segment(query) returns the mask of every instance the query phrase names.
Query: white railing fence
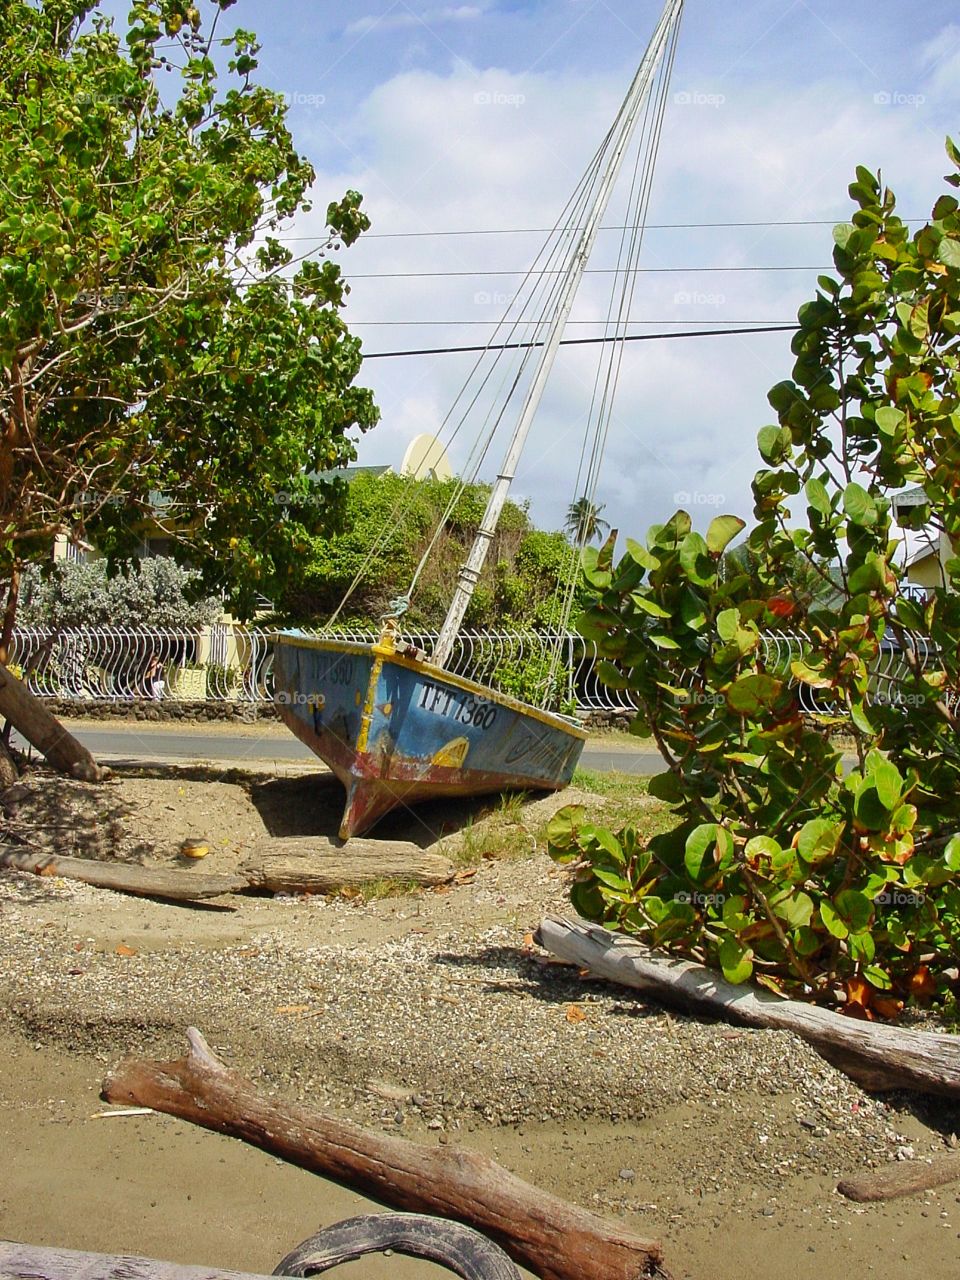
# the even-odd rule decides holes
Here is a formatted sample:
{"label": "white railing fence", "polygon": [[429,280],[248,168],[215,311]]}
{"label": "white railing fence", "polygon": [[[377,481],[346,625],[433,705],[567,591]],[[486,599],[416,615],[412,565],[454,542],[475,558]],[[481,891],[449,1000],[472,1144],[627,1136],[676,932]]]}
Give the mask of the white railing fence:
{"label": "white railing fence", "polygon": [[[120,626],[58,631],[24,627],[15,631],[10,661],[15,673],[23,676],[34,693],[43,698],[81,701],[100,700],[119,702],[147,699],[263,705],[273,700],[271,631],[252,627],[219,625],[197,629],[169,630]],[[629,712],[634,709],[630,693],[605,687],[596,676],[597,646],[571,632],[464,631],[448,666],[452,671],[532,703],[548,702],[570,712]],[[892,645],[882,651],[871,676],[872,700],[896,703],[903,700],[899,687],[906,670],[904,654]],[[766,669],[790,678],[790,663],[804,655],[805,643],[797,633],[773,632],[762,636]],[[833,714],[835,710],[822,692],[801,686],[801,705],[812,714]],[[318,630],[312,633],[344,641],[369,641],[373,630]],[[403,631],[404,640],[430,653],[437,633]],[[925,664],[934,656],[926,639],[911,637]],[[559,644],[562,658],[546,697],[551,659]]]}

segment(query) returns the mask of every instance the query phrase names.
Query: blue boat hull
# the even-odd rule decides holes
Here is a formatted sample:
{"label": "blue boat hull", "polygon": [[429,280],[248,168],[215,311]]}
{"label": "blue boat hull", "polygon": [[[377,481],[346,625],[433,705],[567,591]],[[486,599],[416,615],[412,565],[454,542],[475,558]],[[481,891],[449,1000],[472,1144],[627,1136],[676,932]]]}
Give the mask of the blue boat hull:
{"label": "blue boat hull", "polygon": [[274,658],[275,698],[280,716],[291,730],[329,766],[348,790],[340,837],[362,834],[393,808],[436,797],[481,795],[508,790],[560,789],[570,782],[587,737],[585,729],[567,718],[542,711],[395,650],[389,639],[373,644],[348,644],[290,632],[276,636]]}

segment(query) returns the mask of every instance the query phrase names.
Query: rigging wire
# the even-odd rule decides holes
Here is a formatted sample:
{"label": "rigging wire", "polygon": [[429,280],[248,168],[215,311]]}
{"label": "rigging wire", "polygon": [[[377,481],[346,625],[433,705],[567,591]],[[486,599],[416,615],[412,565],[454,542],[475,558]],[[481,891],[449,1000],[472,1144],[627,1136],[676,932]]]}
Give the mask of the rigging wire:
{"label": "rigging wire", "polygon": [[[543,291],[539,317],[524,319],[521,313],[508,328],[507,338],[523,330],[528,333],[542,323],[554,308],[563,283],[562,273],[547,270],[551,262],[563,260],[564,240],[571,235],[569,228],[576,226],[578,212],[588,204],[602,163],[603,147],[601,143],[590,165],[559,215],[556,226],[556,243],[551,247],[550,239],[542,246],[521,283],[520,292],[528,281],[532,281],[531,298],[536,298],[538,289]],[[487,353],[494,352],[494,359],[450,435],[447,446],[452,445],[497,368],[504,351],[521,351],[517,378],[526,367],[538,344],[531,341],[494,344],[493,339],[508,324],[509,306],[487,343],[474,349],[479,355],[437,433],[438,438],[447,428],[458,405],[465,396]],[[371,545],[365,558],[329,621],[330,626],[334,623],[366,574],[374,558],[401,528],[420,486],[410,486],[395,506],[389,521]],[[469,463],[443,518],[446,523],[466,485],[478,474],[510,399],[505,399],[472,469]],[[509,364],[500,389],[509,379]],[[476,452],[481,438],[477,437],[471,457]],[[538,264],[545,258],[545,265],[538,270]],[[423,570],[421,564],[415,577]]]}
{"label": "rigging wire", "polygon": [[[576,532],[575,549],[578,554],[586,541],[586,518],[593,509],[622,366],[626,328],[637,284],[637,269],[641,254],[655,171],[662,135],[667,99],[677,52],[680,23],[679,19],[671,34],[670,44],[662,65],[656,93],[648,97],[648,110],[638,148],[627,204],[629,231],[621,236],[617,262],[619,289],[616,281],[611,289],[605,337],[610,338],[611,322],[614,330],[613,340],[601,347],[593,393],[585,427],[574,497],[578,495],[588,443],[590,448],[583,494],[584,504],[580,526]],[[562,636],[569,627],[579,573],[579,554],[571,557],[563,592],[557,639],[552,649],[547,677],[542,697],[544,706],[550,698],[560,667],[563,643]],[[596,400],[602,375],[603,383],[599,406]]]}

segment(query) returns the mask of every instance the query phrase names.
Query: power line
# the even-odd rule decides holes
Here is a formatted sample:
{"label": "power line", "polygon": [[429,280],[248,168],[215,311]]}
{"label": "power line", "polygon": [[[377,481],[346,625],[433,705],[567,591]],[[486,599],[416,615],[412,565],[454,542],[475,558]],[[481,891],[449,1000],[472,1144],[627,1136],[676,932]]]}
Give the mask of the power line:
{"label": "power line", "polygon": [[[478,326],[487,327],[496,322],[490,319],[454,320],[351,320],[348,325],[351,329],[362,327],[450,327]],[[788,320],[753,319],[749,320],[702,320],[698,322],[703,325],[740,326],[783,325],[789,326],[792,322]],[[667,319],[645,320],[639,319],[627,322],[631,324],[650,326],[684,325],[690,323],[689,319]],[[569,320],[567,326],[606,326],[609,322],[603,318],[593,320]]]}
{"label": "power line", "polygon": [[[797,324],[781,325],[768,325],[745,328],[694,330],[671,333],[643,334],[634,334],[618,337],[565,339],[560,343],[564,346],[601,344],[615,342],[632,342],[662,340],[681,338],[731,336],[729,335],[780,332],[796,332],[799,328]],[[544,345],[538,342],[518,342],[512,343],[379,352],[364,354],[364,360],[410,356],[420,356],[459,353],[470,353],[505,350],[538,348]]]}
{"label": "power line", "polygon": [[[770,266],[713,267],[708,266],[636,268],[636,274],[680,274],[735,273],[810,272],[828,272],[836,269],[832,266]],[[363,279],[407,279],[500,277],[528,274],[526,269],[498,270],[411,272],[349,273],[345,279],[352,281]],[[618,268],[588,268],[586,274],[620,275]],[[557,269],[538,273],[542,275],[563,275],[562,270]]]}
{"label": "power line", "polygon": [[[755,221],[700,222],[682,223],[647,224],[646,230],[715,229],[834,226],[845,221],[842,217],[831,219],[813,220]],[[553,228],[491,228],[485,229],[442,230],[395,232],[365,232],[362,236],[362,242],[375,239],[417,238],[535,234],[550,234]],[[326,234],[316,236],[282,235],[271,237],[283,242],[310,241],[320,242],[331,238],[329,230]],[[613,224],[601,227],[601,232],[629,230],[627,225]],[[906,224],[922,224],[928,219],[901,219]]]}

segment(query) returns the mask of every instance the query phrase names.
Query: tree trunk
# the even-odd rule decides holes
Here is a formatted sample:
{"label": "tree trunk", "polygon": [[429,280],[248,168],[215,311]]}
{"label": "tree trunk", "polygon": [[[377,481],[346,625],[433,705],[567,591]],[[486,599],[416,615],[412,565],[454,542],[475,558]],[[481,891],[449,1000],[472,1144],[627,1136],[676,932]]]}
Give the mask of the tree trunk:
{"label": "tree trunk", "polygon": [[29,690],[26,685],[11,674],[4,666],[0,664],[0,716],[7,718],[22,736],[44,755],[52,767],[82,781],[93,782],[101,781],[105,775],[87,749],[65,730],[56,719]]}
{"label": "tree trunk", "polygon": [[922,1032],[857,1020],[817,1006],[779,998],[750,986],[735,986],[724,981],[718,973],[700,965],[648,950],[636,941],[581,920],[568,921],[548,916],[539,927],[539,939],[545,948],[559,958],[588,969],[600,976],[642,990],[665,1003],[752,1026],[792,1031],[813,1046],[821,1055],[865,1088],[878,1091],[905,1088],[952,1097],[960,1097],[960,1036]]}
{"label": "tree trunk", "polygon": [[19,598],[21,571],[19,564],[15,563],[11,570],[7,598],[4,610],[2,625],[0,629],[0,664],[8,663]]}
{"label": "tree trunk", "polygon": [[2,793],[17,782],[19,775],[18,770],[11,754],[5,742],[0,737],[0,798]]}
{"label": "tree trunk", "polygon": [[642,1277],[665,1277],[660,1245],[527,1184],[485,1156],[460,1149],[423,1146],[259,1094],[251,1082],[224,1066],[212,1053],[200,1033],[191,1027],[187,1033],[190,1049],[186,1057],[168,1063],[128,1058],[105,1080],[103,1093],[110,1102],[147,1106],[246,1141],[309,1170],[334,1179],[390,1205],[409,1212],[434,1214],[465,1223],[497,1241],[513,1259],[545,1280],[638,1280]]}

